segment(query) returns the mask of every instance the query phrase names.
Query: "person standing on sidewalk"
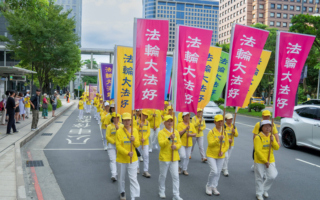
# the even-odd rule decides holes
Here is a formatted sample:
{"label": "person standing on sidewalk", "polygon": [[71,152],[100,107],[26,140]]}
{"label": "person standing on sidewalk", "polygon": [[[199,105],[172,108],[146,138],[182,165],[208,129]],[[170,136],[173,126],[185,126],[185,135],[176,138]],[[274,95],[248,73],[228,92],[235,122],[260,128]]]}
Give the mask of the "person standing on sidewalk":
{"label": "person standing on sidewalk", "polygon": [[37,127],[39,119],[39,111],[41,106],[40,103],[40,98],[41,90],[39,89],[36,90],[36,95],[31,98],[30,102],[33,109],[32,112],[32,119],[31,130],[33,131],[39,128],[37,128]]}
{"label": "person standing on sidewalk", "polygon": [[197,142],[198,144],[198,145],[200,153],[202,160],[202,162],[206,162],[207,160],[204,150],[203,143],[203,130],[207,128],[206,127],[205,119],[202,117],[203,111],[201,108],[198,108],[197,111],[197,115],[192,118],[192,123],[194,126],[196,130],[196,137],[194,137],[192,138],[193,144],[190,156],[190,160],[191,159],[191,155],[193,151],[196,144]]}
{"label": "person standing on sidewalk", "polygon": [[69,99],[70,94],[68,90],[67,89],[66,96],[66,98],[67,104]]}
{"label": "person standing on sidewalk", "polygon": [[57,107],[57,94],[58,93],[54,92],[54,95],[52,99],[51,98],[52,104],[52,117],[55,117],[55,111]]}
{"label": "person standing on sidewalk", "polygon": [[25,114],[26,116],[24,117],[28,119],[30,116],[30,99],[29,90],[27,90],[27,93],[24,99]]}
{"label": "person standing on sidewalk", "polygon": [[17,124],[21,123],[19,122],[20,112],[20,108],[19,106],[20,102],[20,98],[18,94],[18,93],[19,92],[15,93],[15,97],[14,98],[16,106],[15,113],[15,123]]}
{"label": "person standing on sidewalk", "polygon": [[20,114],[19,112],[20,116],[19,117],[23,119],[24,122],[25,118],[25,103],[24,99],[23,94],[21,91],[19,94],[20,99],[19,102]]}
{"label": "person standing on sidewalk", "polygon": [[44,119],[47,119],[48,113],[48,102],[46,97],[47,95],[48,94],[44,93],[42,101],[42,117],[43,115]]}
{"label": "person standing on sidewalk", "polygon": [[0,103],[0,112],[2,113],[1,124],[2,125],[6,125],[6,120],[5,122],[6,116],[6,96],[4,93],[2,96],[2,101]]}
{"label": "person standing on sidewalk", "polygon": [[8,123],[7,126],[7,134],[10,134],[11,128],[13,129],[13,133],[15,133],[20,132],[16,130],[15,121],[15,112],[16,106],[14,98],[15,94],[15,92],[13,91],[9,91],[8,98],[6,104],[7,113],[9,117]]}
{"label": "person standing on sidewalk", "polygon": [[149,115],[148,122],[149,120],[150,126],[150,133],[149,142],[150,140],[149,148],[149,152],[152,152],[153,148],[158,149],[158,134],[160,130],[161,118],[161,114],[160,110],[156,110],[150,109],[148,113]]}

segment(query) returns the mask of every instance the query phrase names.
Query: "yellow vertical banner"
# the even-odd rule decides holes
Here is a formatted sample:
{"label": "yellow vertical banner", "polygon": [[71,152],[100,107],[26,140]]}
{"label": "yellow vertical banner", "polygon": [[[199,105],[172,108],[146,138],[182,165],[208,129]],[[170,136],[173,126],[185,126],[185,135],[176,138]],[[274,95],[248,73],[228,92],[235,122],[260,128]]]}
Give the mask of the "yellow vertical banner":
{"label": "yellow vertical banner", "polygon": [[263,50],[261,56],[260,55],[260,60],[257,66],[256,71],[254,75],[248,92],[246,98],[242,107],[243,108],[247,107],[250,101],[250,99],[254,93],[258,86],[261,81],[262,78],[268,63],[271,55],[271,51]]}
{"label": "yellow vertical banner", "polygon": [[199,108],[203,109],[209,102],[211,97],[213,88],[215,81],[220,59],[221,51],[222,53],[222,48],[218,47],[215,47],[211,46],[209,50],[206,66],[204,74],[201,88],[198,103],[198,108]]}
{"label": "yellow vertical banner", "polygon": [[116,46],[115,49],[114,61],[115,73],[115,83],[114,81],[115,87],[114,98],[116,112],[122,114],[126,112],[131,113],[132,109],[132,90],[133,84],[132,86],[133,72],[133,49],[132,47]]}
{"label": "yellow vertical banner", "polygon": [[98,82],[99,86],[99,94],[102,95],[103,95],[102,85],[101,74],[101,70],[99,67],[98,72],[98,74],[99,78],[98,76],[99,84]]}

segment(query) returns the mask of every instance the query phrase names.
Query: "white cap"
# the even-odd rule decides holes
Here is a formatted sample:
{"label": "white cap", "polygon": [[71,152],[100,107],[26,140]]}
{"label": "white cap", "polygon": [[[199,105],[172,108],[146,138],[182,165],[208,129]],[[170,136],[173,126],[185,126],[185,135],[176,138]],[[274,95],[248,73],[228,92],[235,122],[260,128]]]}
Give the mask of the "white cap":
{"label": "white cap", "polygon": [[225,115],[225,119],[233,119],[233,115],[230,113],[228,113]]}
{"label": "white cap", "polygon": [[269,120],[264,120],[260,123],[260,127],[262,127],[262,126],[267,124],[271,125],[271,121]]}
{"label": "white cap", "polygon": [[136,111],[141,111],[143,109],[136,109]]}
{"label": "white cap", "polygon": [[30,90],[27,90],[27,92],[30,92]]}
{"label": "white cap", "polygon": [[108,106],[109,104],[109,102],[106,102],[105,101],[104,106]]}
{"label": "white cap", "polygon": [[111,104],[110,107],[115,107],[115,105],[113,104]]}
{"label": "white cap", "polygon": [[188,115],[190,113],[188,112],[183,112],[183,116]]}

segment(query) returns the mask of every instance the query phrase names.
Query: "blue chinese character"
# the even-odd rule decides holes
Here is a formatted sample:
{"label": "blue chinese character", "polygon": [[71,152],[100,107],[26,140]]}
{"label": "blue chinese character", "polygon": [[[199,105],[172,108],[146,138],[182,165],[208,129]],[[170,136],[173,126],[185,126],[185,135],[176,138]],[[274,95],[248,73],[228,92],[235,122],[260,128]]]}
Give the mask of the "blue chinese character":
{"label": "blue chinese character", "polygon": [[122,100],[121,103],[121,108],[125,108],[128,104],[129,106],[128,101],[130,100]]}
{"label": "blue chinese character", "polygon": [[221,80],[221,78],[222,76],[218,74],[217,73],[216,77],[220,82]]}
{"label": "blue chinese character", "polygon": [[129,88],[130,87],[132,86],[128,83],[132,81],[130,80],[128,80],[126,76],[124,80],[123,78],[124,83],[122,85],[128,84]]}
{"label": "blue chinese character", "polygon": [[226,65],[228,64],[228,60],[225,58],[221,58],[220,56],[220,63]]}
{"label": "blue chinese character", "polygon": [[225,69],[224,67],[220,67],[219,65],[218,70],[218,72],[224,73]]}
{"label": "blue chinese character", "polygon": [[260,65],[260,64],[262,61],[262,59],[260,57],[258,65]]}
{"label": "blue chinese character", "polygon": [[259,72],[259,69],[257,67],[254,75],[257,76]]}
{"label": "blue chinese character", "polygon": [[218,81],[217,83],[216,81],[214,84],[214,87],[218,87],[219,85]]}
{"label": "blue chinese character", "polygon": [[211,95],[216,94],[216,90],[213,90]]}
{"label": "blue chinese character", "polygon": [[133,68],[132,67],[128,67],[124,66],[123,69],[123,74],[129,75],[133,75]]}
{"label": "blue chinese character", "polygon": [[203,79],[206,83],[208,83],[208,79],[207,81],[208,77],[206,76],[204,76]]}
{"label": "blue chinese character", "polygon": [[202,102],[200,101],[204,100],[204,95],[200,95],[199,98],[198,102]]}
{"label": "blue chinese character", "polygon": [[132,56],[133,55],[129,55],[125,54],[124,57],[125,55],[124,59],[124,63],[133,63]]}
{"label": "blue chinese character", "polygon": [[209,53],[208,56],[207,61],[212,61],[213,57],[213,55]]}
{"label": "blue chinese character", "polygon": [[211,71],[211,66],[209,65],[208,64],[205,68],[205,72],[210,73]]}
{"label": "blue chinese character", "polygon": [[205,92],[207,88],[205,87],[207,86],[203,85],[201,87],[201,92]]}
{"label": "blue chinese character", "polygon": [[122,93],[121,97],[125,96],[129,96],[130,95],[130,91],[127,89],[123,89],[122,87],[122,90],[121,95]]}

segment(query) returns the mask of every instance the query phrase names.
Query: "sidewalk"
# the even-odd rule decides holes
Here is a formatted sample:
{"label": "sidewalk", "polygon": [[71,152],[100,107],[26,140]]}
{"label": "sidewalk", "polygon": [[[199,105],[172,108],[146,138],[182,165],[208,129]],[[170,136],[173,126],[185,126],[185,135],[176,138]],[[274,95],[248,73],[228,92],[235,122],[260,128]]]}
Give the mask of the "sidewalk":
{"label": "sidewalk", "polygon": [[58,108],[55,113],[56,117],[52,117],[52,113],[48,111],[48,118],[44,120],[40,111],[39,116],[38,130],[34,131],[31,131],[32,116],[24,121],[20,121],[20,124],[16,124],[17,129],[21,132],[10,135],[6,135],[6,126],[0,125],[0,200],[7,200],[26,199],[26,193],[24,185],[22,166],[24,164],[21,160],[20,147],[30,140],[36,135],[43,129],[51,123],[59,116],[61,115],[72,106],[75,102],[71,100],[68,104],[65,99],[61,99],[63,107]]}

